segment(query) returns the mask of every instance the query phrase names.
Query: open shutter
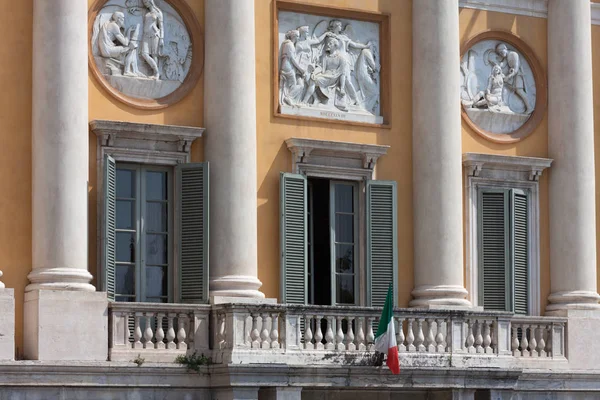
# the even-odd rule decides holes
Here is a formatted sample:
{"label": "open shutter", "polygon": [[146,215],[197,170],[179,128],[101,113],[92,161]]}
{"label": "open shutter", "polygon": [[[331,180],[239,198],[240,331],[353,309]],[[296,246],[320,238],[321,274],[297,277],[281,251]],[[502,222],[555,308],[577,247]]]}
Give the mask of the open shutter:
{"label": "open shutter", "polygon": [[307,267],[308,263],[307,244],[308,229],[307,224],[307,181],[305,176],[297,174],[281,173],[280,180],[280,235],[281,257],[281,303],[298,304],[307,304]]}
{"label": "open shutter", "polygon": [[480,302],[486,310],[499,310],[503,311],[510,310],[508,280],[509,252],[510,248],[509,237],[509,199],[507,190],[482,190],[479,194],[479,259],[480,281]]}
{"label": "open shutter", "polygon": [[369,180],[366,185],[367,241],[367,306],[384,307],[385,301],[390,283],[393,283],[393,294],[394,302],[397,303],[397,194],[396,181],[385,181]]}
{"label": "open shutter", "polygon": [[177,181],[177,219],[179,247],[178,248],[179,284],[180,302],[185,303],[204,303],[208,301],[208,279],[209,275],[208,252],[209,204],[209,167],[207,162],[203,163],[191,163],[178,165],[176,169]]}
{"label": "open shutter", "polygon": [[513,311],[517,314],[528,314],[528,267],[529,261],[528,224],[528,196],[523,190],[512,190],[512,214],[513,262],[514,273],[513,277],[514,281],[513,286],[513,296],[514,306]]}
{"label": "open shutter", "polygon": [[104,161],[104,213],[103,240],[104,282],[104,290],[107,292],[107,296],[110,301],[115,301],[115,280],[116,258],[116,164],[113,158],[106,154]]}

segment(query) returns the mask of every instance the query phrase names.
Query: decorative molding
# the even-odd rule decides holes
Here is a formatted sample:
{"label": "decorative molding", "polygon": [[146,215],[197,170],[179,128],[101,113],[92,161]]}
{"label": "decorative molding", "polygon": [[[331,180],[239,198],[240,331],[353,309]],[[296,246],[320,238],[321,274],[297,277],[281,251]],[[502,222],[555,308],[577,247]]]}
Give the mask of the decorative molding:
{"label": "decorative molding", "polygon": [[534,315],[540,315],[540,261],[539,182],[539,178],[544,170],[552,165],[553,159],[542,158],[471,153],[464,153],[463,158],[463,163],[465,174],[465,218],[466,272],[467,288],[473,306],[479,306],[478,227],[477,228],[478,215],[477,204],[479,191],[484,188],[518,188],[530,192],[529,213],[529,241],[530,279],[529,314]]}
{"label": "decorative molding", "polygon": [[299,173],[309,176],[356,180],[372,179],[375,166],[379,157],[386,154],[389,146],[365,144],[298,138],[291,138],[286,140],[287,147],[292,152],[292,172]]}
{"label": "decorative molding", "polygon": [[[548,0],[459,0],[459,7],[466,8],[489,11],[542,18],[547,18],[548,12]],[[591,10],[591,21],[592,25],[600,25],[600,3],[590,2]]]}

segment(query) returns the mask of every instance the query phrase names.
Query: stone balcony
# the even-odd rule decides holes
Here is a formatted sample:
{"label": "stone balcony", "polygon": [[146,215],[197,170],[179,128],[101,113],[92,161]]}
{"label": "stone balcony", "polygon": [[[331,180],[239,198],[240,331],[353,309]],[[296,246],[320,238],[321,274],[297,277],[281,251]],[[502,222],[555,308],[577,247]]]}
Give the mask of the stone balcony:
{"label": "stone balcony", "polygon": [[[139,356],[150,362],[172,363],[178,355],[196,353],[211,357],[214,364],[273,364],[295,366],[373,366],[381,363],[373,348],[374,337],[381,310],[374,307],[306,306],[278,304],[237,304],[203,305],[140,303],[111,303],[109,307],[109,361],[130,361]],[[471,368],[551,370],[568,368],[565,337],[568,318],[516,316],[510,313],[497,312],[396,309],[394,313],[400,362],[403,368],[425,369],[429,368],[460,369]]]}

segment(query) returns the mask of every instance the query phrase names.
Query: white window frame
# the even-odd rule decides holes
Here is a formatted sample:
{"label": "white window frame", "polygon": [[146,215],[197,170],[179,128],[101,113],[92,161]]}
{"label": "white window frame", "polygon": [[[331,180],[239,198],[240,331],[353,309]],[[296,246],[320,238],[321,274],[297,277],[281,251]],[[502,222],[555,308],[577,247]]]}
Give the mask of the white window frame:
{"label": "white window frame", "polygon": [[[376,163],[379,157],[386,154],[389,146],[309,139],[299,138],[290,138],[285,142],[292,155],[292,172],[304,175],[308,178],[323,178],[332,181],[351,181],[357,183],[358,222],[356,232],[358,244],[356,247],[357,259],[355,260],[356,276],[358,283],[355,302],[356,305],[366,305],[367,300],[366,253],[366,181],[375,179],[376,173]],[[334,276],[332,273],[332,286]]]}
{"label": "white window frame", "polygon": [[475,153],[464,153],[463,157],[465,196],[465,221],[466,267],[466,284],[469,295],[469,299],[474,307],[483,307],[479,304],[478,225],[478,194],[483,189],[521,189],[527,191],[530,197],[528,202],[529,224],[528,238],[529,244],[529,290],[528,303],[529,315],[535,316],[540,315],[540,262],[539,179],[544,169],[549,168],[553,160],[545,158],[494,155]]}
{"label": "white window frame", "polygon": [[[205,130],[204,128],[132,123],[128,122],[104,120],[92,120],[90,124],[90,130],[97,136],[96,153],[97,182],[96,186],[97,226],[96,230],[97,246],[97,287],[104,288],[104,258],[103,246],[104,196],[104,162],[106,153],[112,157],[117,164],[122,163],[174,167],[179,164],[191,162],[191,145],[196,139],[201,138]],[[176,218],[173,218],[173,277],[177,277],[179,272],[178,247],[179,242],[177,237],[178,227]],[[177,192],[173,185],[173,216],[177,216]],[[179,288],[175,278],[173,278],[173,299],[179,299]],[[172,176],[175,177],[174,170]]]}

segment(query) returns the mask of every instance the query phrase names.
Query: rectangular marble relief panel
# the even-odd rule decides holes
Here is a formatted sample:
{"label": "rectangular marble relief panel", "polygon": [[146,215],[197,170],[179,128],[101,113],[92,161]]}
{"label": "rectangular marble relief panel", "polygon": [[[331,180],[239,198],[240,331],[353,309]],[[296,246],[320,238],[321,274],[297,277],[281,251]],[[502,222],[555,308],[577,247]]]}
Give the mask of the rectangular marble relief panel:
{"label": "rectangular marble relief panel", "polygon": [[[339,16],[332,12],[331,16],[320,15],[278,8],[276,21],[277,71],[276,86],[278,113],[284,115],[373,124],[384,124],[381,90],[382,86],[381,39],[381,22],[349,18],[347,12]],[[306,6],[308,10],[315,8]]]}

